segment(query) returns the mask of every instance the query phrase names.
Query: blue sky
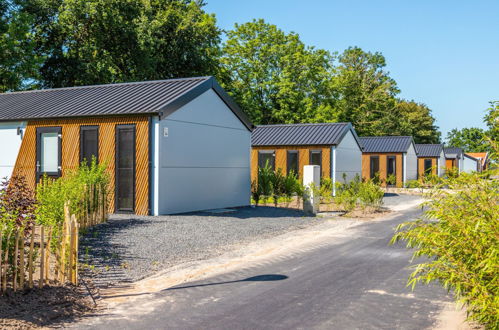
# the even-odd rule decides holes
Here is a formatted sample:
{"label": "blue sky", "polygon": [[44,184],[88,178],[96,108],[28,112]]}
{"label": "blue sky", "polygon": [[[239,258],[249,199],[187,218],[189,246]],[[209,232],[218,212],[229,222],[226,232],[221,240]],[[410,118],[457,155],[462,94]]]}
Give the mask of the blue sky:
{"label": "blue sky", "polygon": [[365,50],[382,52],[387,60],[387,69],[398,84],[402,97],[424,103],[431,108],[444,137],[451,128],[476,127],[485,127],[482,120],[489,101],[499,100],[499,0],[432,0],[361,0],[357,1],[319,0],[300,1],[292,0],[206,0],[208,12],[215,13],[220,27],[224,29],[232,29],[235,23],[243,23],[256,18],[262,18],[286,31],[295,31],[307,45],[339,52],[350,46],[359,46]]}

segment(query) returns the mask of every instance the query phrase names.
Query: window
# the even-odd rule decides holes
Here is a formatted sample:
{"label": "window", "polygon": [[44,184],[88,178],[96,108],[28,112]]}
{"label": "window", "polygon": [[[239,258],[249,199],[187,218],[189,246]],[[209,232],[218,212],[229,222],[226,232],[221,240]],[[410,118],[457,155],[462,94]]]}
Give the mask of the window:
{"label": "window", "polygon": [[61,134],[62,130],[61,127],[41,127],[36,129],[36,135],[37,139],[36,144],[36,171],[37,181],[44,175],[52,177],[59,177],[61,174]]}
{"label": "window", "polygon": [[275,152],[272,150],[267,150],[265,151],[259,151],[258,154],[258,167],[260,168],[264,168],[268,164],[272,170],[275,170]]}
{"label": "window", "polygon": [[320,172],[322,178],[322,151],[320,150],[310,150],[309,159],[309,164],[312,165],[317,165],[321,167]]}
{"label": "window", "polygon": [[428,175],[431,174],[432,170],[432,159],[424,159],[424,175]]}
{"label": "window", "polygon": [[374,179],[379,172],[379,157],[377,156],[371,156],[370,159],[370,178],[373,179]]}
{"label": "window", "polygon": [[98,163],[98,147],[99,139],[98,134],[99,130],[98,126],[80,126],[80,163],[86,162],[90,164],[94,156]]}
{"label": "window", "polygon": [[287,174],[289,174],[292,170],[294,174],[298,176],[299,172],[299,152],[297,151],[290,150],[288,151],[287,152]]}
{"label": "window", "polygon": [[391,175],[395,175],[396,173],[396,157],[394,156],[388,156],[387,159],[387,176]]}

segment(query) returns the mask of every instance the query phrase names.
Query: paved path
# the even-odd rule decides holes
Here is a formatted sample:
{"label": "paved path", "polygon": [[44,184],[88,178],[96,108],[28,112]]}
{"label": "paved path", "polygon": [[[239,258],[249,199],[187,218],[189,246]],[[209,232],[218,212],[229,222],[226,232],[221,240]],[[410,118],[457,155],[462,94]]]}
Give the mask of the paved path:
{"label": "paved path", "polygon": [[444,304],[450,300],[446,292],[437,286],[419,286],[413,293],[406,286],[410,253],[402,245],[388,246],[395,225],[403,221],[414,218],[420,214],[420,209],[412,208],[393,220],[366,222],[351,231],[347,230],[313,248],[255,265],[242,271],[230,273],[200,281],[184,284],[155,294],[153,299],[164,300],[152,313],[146,314],[135,320],[101,318],[98,324],[93,324],[88,328],[113,329],[423,329],[433,327]]}

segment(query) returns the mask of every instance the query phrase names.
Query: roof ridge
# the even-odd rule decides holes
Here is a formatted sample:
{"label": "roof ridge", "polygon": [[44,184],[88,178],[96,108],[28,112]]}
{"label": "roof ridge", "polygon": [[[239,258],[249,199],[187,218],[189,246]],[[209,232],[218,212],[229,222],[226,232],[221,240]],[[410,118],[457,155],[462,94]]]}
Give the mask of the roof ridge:
{"label": "roof ridge", "polygon": [[330,125],[340,125],[340,124],[344,125],[348,125],[350,123],[346,122],[332,122],[330,123],[305,123],[285,124],[274,124],[260,125],[256,125],[256,127],[277,127],[282,126],[280,127],[287,126],[311,126]]}
{"label": "roof ridge", "polygon": [[30,93],[37,93],[54,91],[71,90],[79,89],[102,88],[117,86],[135,85],[163,83],[167,82],[182,81],[202,80],[205,81],[214,77],[210,76],[200,76],[198,77],[177,78],[158,80],[139,81],[127,82],[112,83],[104,84],[99,84],[79,86],[40,89],[20,91],[17,91],[0,93],[0,97],[2,95],[25,94]]}
{"label": "roof ridge", "polygon": [[399,137],[408,138],[412,138],[412,136],[364,136],[365,137],[361,136],[362,137],[358,137],[362,139],[369,138],[373,138],[371,139],[378,138],[401,138]]}

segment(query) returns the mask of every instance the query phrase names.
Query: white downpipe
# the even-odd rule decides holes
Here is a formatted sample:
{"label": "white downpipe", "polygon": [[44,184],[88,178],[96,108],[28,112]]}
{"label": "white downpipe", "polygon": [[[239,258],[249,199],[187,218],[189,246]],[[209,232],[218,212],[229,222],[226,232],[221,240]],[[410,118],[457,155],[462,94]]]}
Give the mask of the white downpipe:
{"label": "white downpipe", "polygon": [[440,177],[441,175],[440,161],[440,157],[438,158],[437,159],[437,176]]}
{"label": "white downpipe", "polygon": [[336,196],[336,152],[336,146],[332,146],[331,149],[331,168],[332,188],[332,195],[335,196]]}
{"label": "white downpipe", "polygon": [[153,181],[152,179],[153,185],[153,213],[155,216],[159,215],[159,152],[160,148],[159,129],[160,131],[159,118],[157,117],[153,117]]}
{"label": "white downpipe", "polygon": [[407,171],[407,161],[406,159],[407,155],[405,152],[403,155],[403,187],[406,187]]}

